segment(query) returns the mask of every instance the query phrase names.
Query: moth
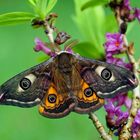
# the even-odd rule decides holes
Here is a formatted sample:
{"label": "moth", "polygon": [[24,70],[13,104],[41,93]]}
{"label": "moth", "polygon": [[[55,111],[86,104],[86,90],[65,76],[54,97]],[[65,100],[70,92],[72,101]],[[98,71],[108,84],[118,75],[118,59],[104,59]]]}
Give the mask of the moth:
{"label": "moth", "polygon": [[12,78],[0,86],[0,104],[5,105],[12,105],[22,107],[32,107],[39,104],[39,113],[44,116],[50,118],[59,118],[63,117],[67,115],[72,111],[77,113],[84,114],[94,111],[100,108],[104,103],[104,98],[110,98],[118,95],[119,93],[134,89],[138,83],[133,73],[126,69],[115,65],[95,60],[84,58],[77,54],[71,54],[67,52],[60,52],[57,56],[53,57],[48,60],[21,73]]}

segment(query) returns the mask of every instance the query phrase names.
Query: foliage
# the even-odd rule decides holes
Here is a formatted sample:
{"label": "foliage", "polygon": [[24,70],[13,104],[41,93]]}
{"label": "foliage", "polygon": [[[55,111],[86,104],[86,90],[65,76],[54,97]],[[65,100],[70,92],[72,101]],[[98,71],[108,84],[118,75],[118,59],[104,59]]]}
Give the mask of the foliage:
{"label": "foliage", "polygon": [[92,0],[88,1],[82,5],[81,9],[82,11],[90,7],[92,8],[98,6],[104,5],[109,3],[111,1],[109,0]]}
{"label": "foliage", "polygon": [[35,11],[31,13],[27,12],[14,12],[2,14],[0,16],[0,26],[3,25],[15,25],[23,23],[32,22],[30,21],[36,18],[43,20],[44,20],[47,15],[53,8],[55,6],[57,2],[57,0],[28,0],[30,4],[34,10]]}
{"label": "foliage", "polygon": [[42,19],[44,19],[46,16],[53,8],[56,4],[57,2],[57,0],[28,0],[34,9],[35,14],[38,14],[36,15]]}
{"label": "foliage", "polygon": [[31,13],[23,12],[10,12],[12,13],[8,13],[0,15],[0,25],[11,25],[15,24],[13,25],[26,22],[30,22],[32,18],[36,17]]}
{"label": "foliage", "polygon": [[[104,36],[107,31],[110,32],[116,31],[117,29],[117,25],[114,16],[108,12],[107,12],[103,6],[98,6],[109,2],[106,0],[102,0],[104,1],[100,2],[97,0],[92,0],[92,8],[89,8],[88,3],[90,2],[88,1],[83,4],[83,2],[82,0],[76,1],[78,0],[74,0],[75,4],[75,8],[76,14],[73,18],[79,29],[84,38],[81,44],[79,50],[77,47],[77,51],[80,52],[80,48],[82,48],[81,50],[85,49],[84,54],[87,56],[91,56],[90,54],[92,53],[92,57],[94,58],[101,59],[104,54],[103,44],[105,41]],[[87,49],[86,45],[89,48],[89,44],[91,45],[90,49],[88,49]],[[86,9],[83,11],[81,10]],[[109,20],[110,22],[107,21]]]}

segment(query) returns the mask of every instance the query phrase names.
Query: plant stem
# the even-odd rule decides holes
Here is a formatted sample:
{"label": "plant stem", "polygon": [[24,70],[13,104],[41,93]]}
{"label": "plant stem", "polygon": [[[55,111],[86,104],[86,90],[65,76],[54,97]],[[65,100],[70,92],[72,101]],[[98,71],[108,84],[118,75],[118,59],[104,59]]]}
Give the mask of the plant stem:
{"label": "plant stem", "polygon": [[55,52],[55,53],[60,52],[61,49],[55,44],[53,35],[54,31],[54,30],[50,25],[48,21],[46,20],[44,24],[44,27],[47,32],[47,35],[50,42],[52,51]]}
{"label": "plant stem", "polygon": [[101,138],[104,140],[112,140],[111,136],[107,134],[104,128],[104,127],[100,122],[95,114],[91,113],[89,113],[89,117],[92,121],[96,128],[100,134]]}
{"label": "plant stem", "polygon": [[46,28],[46,30],[49,32],[47,34],[49,39],[52,44],[54,44],[53,32],[54,32],[52,28],[50,26],[48,22],[46,21],[44,24]]}
{"label": "plant stem", "polygon": [[[132,135],[131,133],[131,129],[134,119],[137,114],[137,112],[140,107],[140,86],[138,85],[133,91],[133,98],[131,108],[130,108],[128,120],[126,124],[122,129],[120,133],[119,139],[122,140],[127,140],[131,139]],[[128,52],[128,50],[126,50],[126,54],[130,63],[133,65],[133,71],[135,75],[138,80],[138,82],[140,82],[139,75],[137,69],[138,71],[139,66],[138,61],[137,63],[133,55]],[[118,23],[118,24],[120,28],[121,23],[123,22],[120,17],[119,9],[116,8],[115,13],[116,11],[116,19]],[[123,38],[124,40],[124,44],[127,48],[129,45],[129,44],[127,40],[126,36],[125,34]]]}

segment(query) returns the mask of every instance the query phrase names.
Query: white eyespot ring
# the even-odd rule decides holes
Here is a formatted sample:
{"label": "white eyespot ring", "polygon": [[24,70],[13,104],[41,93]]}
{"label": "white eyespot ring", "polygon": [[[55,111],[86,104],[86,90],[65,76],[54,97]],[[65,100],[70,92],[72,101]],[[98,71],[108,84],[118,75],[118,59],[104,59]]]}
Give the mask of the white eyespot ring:
{"label": "white eyespot ring", "polygon": [[115,81],[115,79],[114,74],[111,72],[112,71],[107,68],[103,66],[98,66],[95,70],[96,73],[103,79],[107,81]]}
{"label": "white eyespot ring", "polygon": [[32,74],[30,74],[21,79],[20,83],[18,85],[17,92],[23,92],[28,89],[29,89],[36,79],[36,76]]}

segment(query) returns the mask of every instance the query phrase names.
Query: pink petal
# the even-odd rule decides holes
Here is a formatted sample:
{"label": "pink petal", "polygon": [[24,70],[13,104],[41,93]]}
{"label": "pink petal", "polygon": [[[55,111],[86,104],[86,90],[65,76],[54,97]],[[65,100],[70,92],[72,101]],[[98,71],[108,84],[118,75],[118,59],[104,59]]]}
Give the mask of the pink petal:
{"label": "pink petal", "polygon": [[36,38],[35,41],[36,46],[35,46],[34,50],[38,52],[39,51],[41,51],[50,56],[52,57],[56,56],[55,55],[54,51],[53,53],[52,50],[45,45],[39,38]]}

